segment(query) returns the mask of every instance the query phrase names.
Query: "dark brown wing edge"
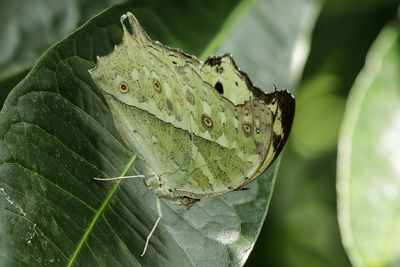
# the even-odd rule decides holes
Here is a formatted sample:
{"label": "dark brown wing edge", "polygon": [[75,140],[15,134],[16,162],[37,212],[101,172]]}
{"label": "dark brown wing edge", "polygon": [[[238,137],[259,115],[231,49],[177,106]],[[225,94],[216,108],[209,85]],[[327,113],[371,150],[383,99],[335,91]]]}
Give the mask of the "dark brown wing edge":
{"label": "dark brown wing edge", "polygon": [[[279,155],[283,148],[289,136],[293,122],[295,110],[295,100],[293,96],[286,90],[282,91],[275,90],[274,92],[266,94],[262,92],[259,88],[254,88],[254,91],[260,90],[261,94],[259,97],[268,105],[274,105],[277,101],[277,106],[276,110],[272,110],[273,114],[272,129],[271,142],[269,146],[268,150],[257,171],[250,177],[246,181],[242,186],[247,184],[255,179],[265,171],[275,160]],[[282,129],[281,132],[275,132],[274,127],[275,124],[280,117]],[[281,111],[281,117],[277,113],[278,109],[282,110]]]}
{"label": "dark brown wing edge", "polygon": [[295,100],[292,94],[286,90],[280,91],[276,89],[273,93],[265,94],[263,98],[266,103],[272,104],[273,100],[278,101],[278,107],[281,109],[282,113],[281,121],[282,125],[282,130],[283,136],[280,141],[275,140],[276,136],[273,136],[273,146],[276,152],[274,159],[270,162],[272,163],[278,156],[282,150],[289,136],[292,126],[294,118],[295,112]]}

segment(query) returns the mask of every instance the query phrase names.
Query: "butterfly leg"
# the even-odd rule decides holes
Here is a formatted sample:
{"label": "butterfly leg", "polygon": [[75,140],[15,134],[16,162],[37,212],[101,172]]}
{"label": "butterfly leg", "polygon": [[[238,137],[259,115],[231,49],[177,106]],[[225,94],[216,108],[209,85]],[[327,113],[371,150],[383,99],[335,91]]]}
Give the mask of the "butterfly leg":
{"label": "butterfly leg", "polygon": [[141,255],[142,258],[145,255],[148,245],[150,239],[156,228],[162,217],[162,213],[161,208],[160,198],[156,197],[157,203],[158,217],[151,231],[147,237],[144,249]]}

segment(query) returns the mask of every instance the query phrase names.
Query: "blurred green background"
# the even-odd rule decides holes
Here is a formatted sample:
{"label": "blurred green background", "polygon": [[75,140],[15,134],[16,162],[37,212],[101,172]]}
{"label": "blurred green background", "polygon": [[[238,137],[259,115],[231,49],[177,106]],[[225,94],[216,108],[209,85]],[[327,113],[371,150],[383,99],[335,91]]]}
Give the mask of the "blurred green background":
{"label": "blurred green background", "polygon": [[364,65],[368,51],[382,29],[388,21],[396,20],[399,2],[390,0],[327,0],[323,6],[313,32],[310,51],[296,95],[297,106],[294,127],[283,155],[269,211],[254,249],[245,266],[350,266],[350,262],[345,252],[341,241],[337,217],[336,194],[336,178],[338,137],[349,92],[354,82]]}
{"label": "blurred green background", "polygon": [[[338,135],[341,126],[348,96],[353,84],[363,67],[370,47],[386,24],[397,19],[399,0],[327,0],[322,3],[321,12],[314,27],[309,54],[300,83],[296,91],[297,108],[294,126],[288,143],[284,151],[269,211],[255,247],[245,266],[350,266],[350,262],[346,254],[341,241],[337,216],[336,183]],[[2,104],[10,90],[25,76],[31,65],[29,61],[19,65],[9,73],[2,70],[0,84],[2,89],[0,99]],[[83,4],[79,9],[84,11],[75,20],[76,25],[81,24],[97,12],[110,5],[114,1],[100,1],[97,8],[87,7]],[[59,31],[60,33],[50,44],[62,38],[70,30]],[[48,47],[37,47],[38,54],[44,51]],[[38,55],[28,55],[34,60]]]}

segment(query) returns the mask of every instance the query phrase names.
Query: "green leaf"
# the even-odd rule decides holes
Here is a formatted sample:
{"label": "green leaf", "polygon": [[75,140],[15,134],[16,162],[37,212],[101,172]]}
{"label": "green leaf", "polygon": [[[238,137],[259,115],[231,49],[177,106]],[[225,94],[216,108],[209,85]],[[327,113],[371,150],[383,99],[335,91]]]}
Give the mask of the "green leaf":
{"label": "green leaf", "polygon": [[369,52],[364,70],[360,74],[352,90],[348,101],[339,142],[338,169],[338,214],[343,243],[353,264],[357,266],[394,266],[399,264],[400,236],[399,206],[400,200],[400,151],[400,95],[399,91],[400,83],[400,51],[399,24],[393,24],[385,27]]}
{"label": "green leaf", "polygon": [[[116,6],[95,17],[75,32],[49,49],[8,97],[0,115],[0,238],[0,265],[22,265],[37,266],[46,264],[87,266],[94,265],[121,266],[141,265],[162,266],[213,266],[242,265],[248,257],[263,223],[273,188],[276,165],[250,185],[249,191],[231,193],[223,197],[201,201],[188,211],[166,201],[162,201],[163,219],[152,237],[146,256],[140,257],[146,238],[157,218],[154,195],[140,180],[125,180],[115,183],[93,181],[93,177],[116,176],[135,173],[134,163],[139,173],[145,172],[133,153],[127,150],[115,128],[111,114],[101,94],[89,76],[88,69],[95,67],[95,58],[109,53],[115,44],[121,43],[120,15],[128,11],[132,11],[152,38],[195,55],[201,55],[218,47],[225,52],[233,52],[239,66],[249,72],[257,86],[272,89],[272,82],[293,90],[301,65],[294,55],[300,45],[302,49],[311,26],[307,16],[314,6],[313,1],[299,0],[282,3],[278,1],[209,1],[187,1],[176,4],[165,0],[162,5],[157,1],[130,3]],[[299,7],[289,18],[277,15],[291,10],[293,2]]]}

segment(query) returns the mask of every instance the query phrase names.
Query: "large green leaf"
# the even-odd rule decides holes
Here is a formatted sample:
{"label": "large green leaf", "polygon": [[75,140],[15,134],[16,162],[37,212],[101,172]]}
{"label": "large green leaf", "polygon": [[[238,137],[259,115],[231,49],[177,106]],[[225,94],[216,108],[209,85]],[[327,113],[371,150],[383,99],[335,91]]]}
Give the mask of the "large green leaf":
{"label": "large green leaf", "polygon": [[[202,201],[189,211],[162,200],[163,219],[151,240],[148,252],[143,258],[139,257],[146,238],[157,217],[154,196],[139,179],[113,183],[95,182],[92,177],[116,176],[134,173],[134,154],[126,149],[114,126],[111,114],[101,94],[86,71],[95,65],[95,56],[108,54],[121,39],[120,15],[129,10],[135,14],[151,37],[195,55],[203,55],[219,47],[226,47],[238,54],[238,65],[248,71],[257,85],[264,88],[272,88],[272,82],[293,88],[301,66],[294,55],[299,43],[303,45],[311,24],[306,22],[314,1],[294,0],[283,3],[275,0],[258,2],[252,1],[194,1],[176,2],[172,1],[120,4],[97,16],[71,35],[48,50],[26,77],[10,94],[0,114],[0,204],[0,263],[4,265],[43,265],[50,264],[87,266],[91,264],[100,265],[211,266],[242,265],[251,251],[266,214],[273,187],[275,167],[268,171],[245,192],[234,192],[224,197]],[[283,15],[291,10],[291,4],[298,8],[288,17]],[[145,172],[137,160],[136,167],[140,173]]]}
{"label": "large green leaf", "polygon": [[394,24],[386,27],[375,42],[367,58],[366,66],[358,78],[351,92],[347,106],[339,144],[338,171],[338,213],[343,242],[351,260],[356,266],[393,266],[399,264],[400,236],[400,223],[399,219],[400,211],[400,144],[399,140],[400,132],[400,51],[399,24]]}

